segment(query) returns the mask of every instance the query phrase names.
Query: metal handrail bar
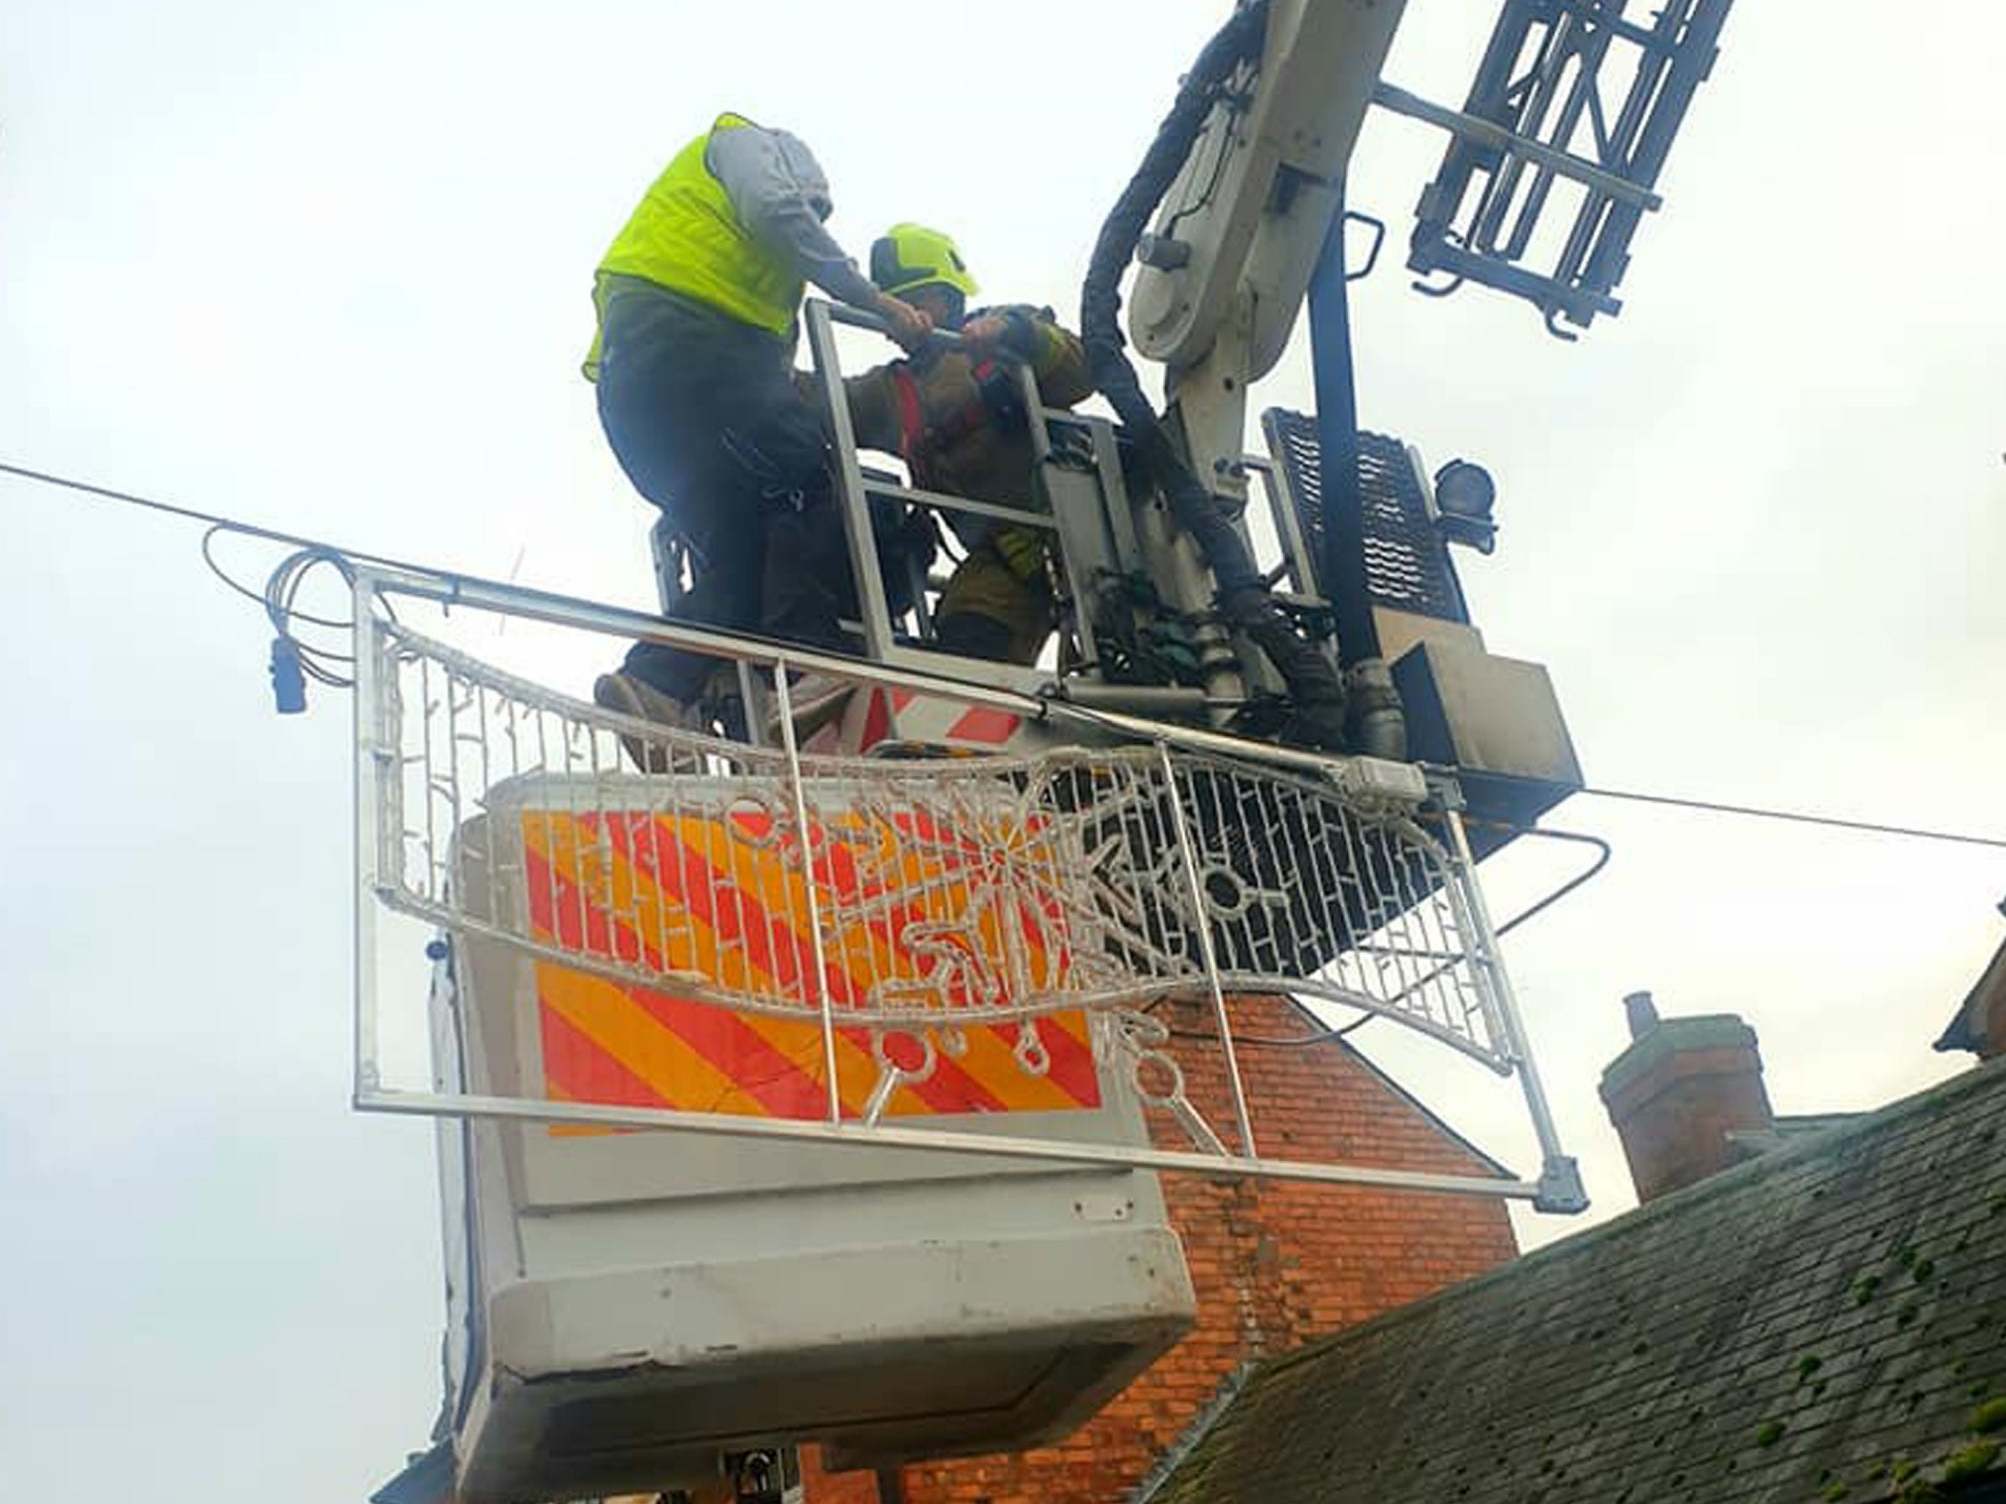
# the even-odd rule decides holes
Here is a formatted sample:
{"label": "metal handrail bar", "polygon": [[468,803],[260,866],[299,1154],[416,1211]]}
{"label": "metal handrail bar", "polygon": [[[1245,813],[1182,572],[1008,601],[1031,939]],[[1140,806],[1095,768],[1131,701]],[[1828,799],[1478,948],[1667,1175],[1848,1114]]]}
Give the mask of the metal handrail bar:
{"label": "metal handrail bar", "polygon": [[357,1090],[353,1105],[362,1110],[390,1113],[677,1130],[731,1138],[812,1142],[884,1149],[906,1148],[1050,1163],[1155,1169],[1191,1173],[1214,1179],[1237,1179],[1251,1174],[1267,1178],[1533,1200],[1545,1193],[1545,1184],[1520,1178],[1467,1176],[1366,1166],[1351,1166],[1107,1144],[877,1125],[867,1129],[821,1121],[706,1114],[681,1110],[520,1099],[469,1093],[426,1093],[380,1088]]}
{"label": "metal handrail bar", "polygon": [[1056,531],[1059,523],[1049,514],[954,496],[926,489],[867,479],[863,488],[867,494],[892,497],[916,503],[932,509],[961,512],[998,519],[1014,525]]}

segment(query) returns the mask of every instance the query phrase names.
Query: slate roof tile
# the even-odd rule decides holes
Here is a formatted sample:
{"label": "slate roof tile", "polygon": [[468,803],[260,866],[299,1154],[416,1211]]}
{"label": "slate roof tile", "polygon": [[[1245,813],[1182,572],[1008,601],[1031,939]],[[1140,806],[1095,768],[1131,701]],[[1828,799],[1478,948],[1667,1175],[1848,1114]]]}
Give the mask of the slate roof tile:
{"label": "slate roof tile", "polygon": [[1807,1504],[1842,1486],[1848,1504],[1871,1504],[1940,1477],[1944,1460],[1971,1441],[1975,1406],[2006,1388],[2006,1060],[1884,1109],[1843,1123],[1432,1298],[1255,1369],[1148,1497],[1155,1504]]}

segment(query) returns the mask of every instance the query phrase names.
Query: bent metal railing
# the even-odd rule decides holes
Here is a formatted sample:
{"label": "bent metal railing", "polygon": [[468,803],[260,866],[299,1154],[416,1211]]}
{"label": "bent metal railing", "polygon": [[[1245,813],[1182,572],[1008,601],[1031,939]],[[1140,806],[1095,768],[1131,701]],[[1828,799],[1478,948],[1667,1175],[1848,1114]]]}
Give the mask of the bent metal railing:
{"label": "bent metal railing", "polygon": [[[969,1151],[966,1133],[885,1126],[878,1115],[893,1092],[964,1049],[970,1028],[1005,1029],[1021,1070],[1042,1073],[1055,1015],[1092,1018],[1095,1040],[1127,1061],[1134,1089],[1185,1127],[1196,1153],[981,1136],[988,1152],[1399,1184],[1567,1200],[1560,1156],[1455,810],[1422,811],[1429,789],[1412,771],[1255,746],[1208,733],[1093,713],[1092,743],[1027,754],[931,761],[805,754],[784,722],[780,748],[756,747],[634,720],[500,671],[392,619],[383,601],[401,593],[719,651],[774,666],[780,698],[790,664],[912,688],[913,674],[711,634],[533,592],[366,571],[357,576],[358,1104],[376,1108],[856,1139]],[[373,918],[377,904],[531,959],[743,1013],[819,1025],[829,1099],[824,1123],[722,1117],[660,1109],[386,1091],[376,1068]],[[1522,1081],[1549,1170],[1539,1183],[1276,1161],[1257,1152],[1227,997],[1241,992],[1304,995],[1386,1016]],[[1228,1078],[1237,1151],[1191,1106],[1151,1005],[1176,995],[1211,1002]],[[838,1034],[866,1036],[880,1075],[865,1111],[846,1119],[837,1091]],[[931,691],[1053,713],[1014,692],[935,683]],[[1149,741],[1118,743],[1108,727],[1148,731]]]}

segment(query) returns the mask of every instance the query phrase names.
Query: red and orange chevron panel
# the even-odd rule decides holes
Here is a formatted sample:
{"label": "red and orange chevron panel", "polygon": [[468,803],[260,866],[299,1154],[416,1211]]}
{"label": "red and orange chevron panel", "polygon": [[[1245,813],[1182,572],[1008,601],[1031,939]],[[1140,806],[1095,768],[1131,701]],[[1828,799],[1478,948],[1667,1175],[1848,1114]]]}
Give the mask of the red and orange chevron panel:
{"label": "red and orange chevron panel", "polygon": [[[728,987],[799,994],[814,965],[803,879],[769,840],[771,820],[751,808],[715,815],[525,810],[521,817],[529,915],[536,938],[560,947],[715,978]],[[828,1114],[820,1022],[739,1011],[539,960],[534,966],[546,1092],[553,1100],[814,1120]],[[1035,1023],[1050,1068],[1033,1076],[1017,1060],[1018,1022],[962,1025],[966,1049],[954,1057],[942,1049],[928,1078],[901,1084],[885,1104],[887,1116],[1090,1109],[1102,1100],[1085,1016],[1076,1010],[1047,1015]],[[824,985],[839,1015],[875,981],[938,977],[940,955],[916,956],[905,946],[897,893],[867,892],[874,921],[845,928],[825,950]],[[814,876],[848,899],[858,896],[864,843],[886,835],[834,816],[822,829]],[[860,1116],[880,1074],[867,1028],[837,1028],[837,1085],[845,1116]],[[901,849],[872,869],[965,905],[966,893],[943,868],[941,832],[928,831],[927,856]],[[1027,962],[1035,982],[1058,976],[1067,958],[1034,953]],[[962,979],[980,967],[957,969],[939,991],[949,1004],[964,1000]],[[977,925],[975,944],[991,951],[1002,944],[992,925]],[[888,1052],[910,1067],[911,1041],[894,1040]]]}

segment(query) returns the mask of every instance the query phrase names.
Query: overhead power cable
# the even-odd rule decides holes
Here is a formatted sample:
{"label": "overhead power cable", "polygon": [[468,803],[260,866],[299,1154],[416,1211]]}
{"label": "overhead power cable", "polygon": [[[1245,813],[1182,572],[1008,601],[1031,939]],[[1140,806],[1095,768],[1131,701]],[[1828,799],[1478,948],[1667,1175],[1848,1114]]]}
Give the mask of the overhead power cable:
{"label": "overhead power cable", "polygon": [[213,528],[300,547],[340,554],[350,559],[381,564],[430,576],[467,578],[464,573],[382,555],[268,527],[223,514],[205,511],[14,464],[0,459],[0,473],[208,525]]}
{"label": "overhead power cable", "polygon": [[[228,515],[190,507],[0,460],[0,474],[204,524],[211,528],[311,550],[331,563],[335,558],[378,564],[439,579],[507,586],[467,572],[363,550],[273,528]],[[1576,792],[1610,800],[1644,803],[1718,814],[2006,850],[2006,838],[1690,797],[1591,787]],[[210,567],[233,589],[266,605],[269,597],[228,576],[210,555]],[[283,607],[293,619],[330,627],[347,627],[349,623],[311,617],[288,606]],[[1069,706],[1069,713],[1097,720],[1085,707]]]}
{"label": "overhead power cable", "polygon": [[1917,839],[1963,844],[2006,850],[2006,838],[1756,806],[1721,802],[1686,797],[1592,787],[1585,787],[1575,792],[1604,799],[1642,803],[1714,813]]}
{"label": "overhead power cable", "polygon": [[[446,573],[435,568],[346,548],[231,517],[0,461],[0,471],[23,479],[185,520],[207,523],[199,548],[206,566],[226,587],[263,607],[275,630],[271,668],[279,708],[284,714],[304,710],[303,677],[331,687],[350,687],[354,681],[338,665],[353,663],[352,654],[300,639],[294,627],[300,623],[343,632],[353,630],[353,620],[325,617],[301,610],[296,603],[303,581],[316,567],[329,567],[352,584],[354,560],[363,560],[437,576]],[[217,558],[212,546],[218,533],[229,533],[296,546],[271,572],[262,591],[251,588],[232,575]]]}

